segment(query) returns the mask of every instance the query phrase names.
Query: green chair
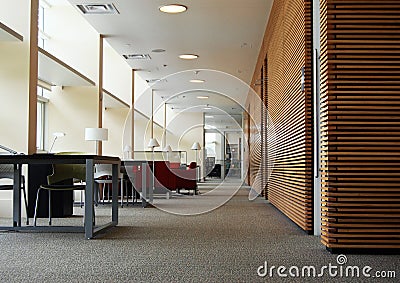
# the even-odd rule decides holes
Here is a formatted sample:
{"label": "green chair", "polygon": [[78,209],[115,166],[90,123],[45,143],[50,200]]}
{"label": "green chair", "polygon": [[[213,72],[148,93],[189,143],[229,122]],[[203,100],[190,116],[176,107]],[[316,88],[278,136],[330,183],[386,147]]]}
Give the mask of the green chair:
{"label": "green chair", "polygon": [[[36,226],[37,212],[38,211],[39,197],[41,190],[48,190],[49,212],[49,225],[51,225],[51,192],[54,191],[82,190],[85,190],[85,184],[82,183],[86,178],[86,166],[81,164],[53,164],[53,174],[47,177],[48,181],[48,185],[41,185],[38,190],[36,200],[34,218],[34,226]],[[80,182],[77,184],[75,183]]]}

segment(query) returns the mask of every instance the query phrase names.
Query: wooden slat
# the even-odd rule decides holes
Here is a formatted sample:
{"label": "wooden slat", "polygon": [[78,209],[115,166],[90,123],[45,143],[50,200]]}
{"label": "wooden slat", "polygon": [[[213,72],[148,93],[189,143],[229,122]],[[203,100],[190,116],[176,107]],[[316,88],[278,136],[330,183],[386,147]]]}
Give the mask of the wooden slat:
{"label": "wooden slat", "polygon": [[331,249],[376,248],[389,249],[400,248],[400,85],[400,1],[394,0],[321,0],[321,85],[322,177],[322,243]]}

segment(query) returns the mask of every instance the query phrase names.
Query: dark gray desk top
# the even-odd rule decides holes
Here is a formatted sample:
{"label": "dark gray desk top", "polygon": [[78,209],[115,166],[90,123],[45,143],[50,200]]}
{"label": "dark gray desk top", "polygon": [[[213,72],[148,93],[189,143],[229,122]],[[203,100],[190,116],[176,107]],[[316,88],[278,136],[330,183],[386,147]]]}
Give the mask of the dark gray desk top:
{"label": "dark gray desk top", "polygon": [[106,156],[92,155],[82,155],[78,154],[68,155],[59,154],[61,155],[53,154],[34,154],[30,155],[18,154],[13,155],[0,155],[0,163],[3,164],[52,164],[56,163],[73,164],[85,164],[87,159],[92,159],[94,163],[111,164],[120,164],[121,162],[119,157]]}

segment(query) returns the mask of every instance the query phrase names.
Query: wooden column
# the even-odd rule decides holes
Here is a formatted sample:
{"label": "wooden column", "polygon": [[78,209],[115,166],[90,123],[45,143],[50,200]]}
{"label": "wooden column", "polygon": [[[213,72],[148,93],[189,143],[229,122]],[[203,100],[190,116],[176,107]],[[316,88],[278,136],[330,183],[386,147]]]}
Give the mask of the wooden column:
{"label": "wooden column", "polygon": [[29,88],[28,111],[28,154],[36,153],[37,149],[37,143],[36,145],[37,135],[37,94],[38,72],[38,18],[39,0],[31,0],[30,25],[30,46],[29,69]]}
{"label": "wooden column", "polygon": [[[104,35],[101,34],[99,38],[99,60],[98,81],[98,128],[102,128],[103,124],[103,64],[104,58],[103,54],[104,42]],[[98,155],[102,155],[102,141],[97,141],[98,145],[96,154]]]}

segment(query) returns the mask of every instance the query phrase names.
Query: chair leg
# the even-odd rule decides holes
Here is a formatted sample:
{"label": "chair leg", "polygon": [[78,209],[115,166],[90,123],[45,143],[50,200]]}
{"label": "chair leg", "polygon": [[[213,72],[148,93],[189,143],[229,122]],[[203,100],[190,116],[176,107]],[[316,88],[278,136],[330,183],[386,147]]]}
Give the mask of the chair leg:
{"label": "chair leg", "polygon": [[121,208],[123,208],[124,194],[123,188],[124,189],[123,183],[123,179],[120,179],[121,185],[120,184],[121,194]]}
{"label": "chair leg", "polygon": [[[98,187],[99,185],[96,181],[94,184],[94,204],[97,208],[98,205],[99,197],[99,187]],[[81,192],[82,194],[82,191]]]}
{"label": "chair leg", "polygon": [[29,225],[28,207],[27,199],[26,196],[25,185],[23,182],[22,189],[24,198],[24,202],[26,211],[26,225]]}
{"label": "chair leg", "polygon": [[100,194],[102,201],[103,206],[104,204],[104,198],[105,188],[105,184],[99,184],[100,188]]}
{"label": "chair leg", "polygon": [[37,213],[38,211],[39,197],[40,191],[41,189],[39,188],[37,192],[36,200],[35,205],[34,221],[34,226],[36,226]]}
{"label": "chair leg", "polygon": [[48,190],[48,199],[49,215],[49,226],[53,225],[52,224],[51,211],[51,190]]}
{"label": "chair leg", "polygon": [[108,187],[107,192],[107,199],[109,203],[110,201],[110,186],[111,185],[107,184],[107,189]]}

